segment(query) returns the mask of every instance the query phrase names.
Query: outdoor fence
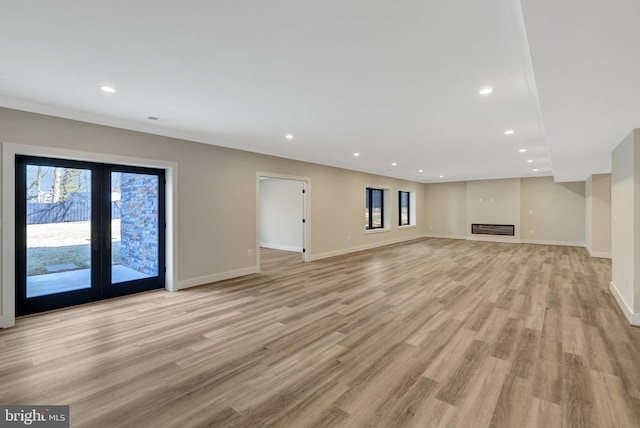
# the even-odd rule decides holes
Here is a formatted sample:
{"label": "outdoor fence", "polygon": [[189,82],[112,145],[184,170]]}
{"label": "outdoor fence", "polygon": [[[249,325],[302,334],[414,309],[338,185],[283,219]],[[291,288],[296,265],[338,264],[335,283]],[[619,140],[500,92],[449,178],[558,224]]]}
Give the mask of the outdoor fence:
{"label": "outdoor fence", "polygon": [[[40,224],[81,221],[87,221],[91,220],[91,205],[89,201],[68,201],[48,203],[27,202],[27,224]],[[111,219],[120,219],[120,207],[117,201],[111,201]]]}

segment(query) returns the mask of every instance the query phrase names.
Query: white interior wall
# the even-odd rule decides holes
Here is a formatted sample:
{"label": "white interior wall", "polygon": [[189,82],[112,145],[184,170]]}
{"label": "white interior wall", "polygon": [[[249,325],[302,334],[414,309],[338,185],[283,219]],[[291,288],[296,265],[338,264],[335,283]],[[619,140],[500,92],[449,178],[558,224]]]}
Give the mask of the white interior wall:
{"label": "white interior wall", "polygon": [[[585,246],[585,182],[567,183],[555,183],[552,177],[536,177],[447,183],[425,184],[426,211],[427,236],[480,240],[499,240],[511,242],[523,242],[560,245]],[[514,237],[494,237],[471,234],[471,223],[515,224],[516,228]]]}
{"label": "white interior wall", "polygon": [[593,244],[593,236],[592,232],[593,226],[593,176],[590,176],[585,183],[585,246],[591,255]]}
{"label": "white interior wall", "polygon": [[593,194],[592,209],[593,213],[592,236],[592,256],[599,257],[611,258],[611,174],[598,174],[593,176]]}
{"label": "white interior wall", "polygon": [[289,251],[301,252],[303,248],[303,193],[304,183],[300,181],[272,178],[260,179],[260,245],[263,247]]}
{"label": "white interior wall", "polygon": [[585,206],[585,245],[590,255],[594,257],[611,258],[611,174],[597,174],[589,177],[585,186],[586,191]]}
{"label": "white interior wall", "polygon": [[[510,242],[518,242],[520,238],[520,178],[511,179],[467,181],[467,218],[466,222],[467,234],[467,239],[478,240],[486,240]],[[494,237],[485,235],[475,235],[471,233],[471,227],[473,223],[486,224],[498,224],[515,225],[515,235]]]}
{"label": "white interior wall", "polygon": [[612,220],[611,237],[612,275],[611,290],[619,305],[632,324],[640,325],[640,280],[636,274],[640,268],[640,213],[636,208],[640,202],[640,130],[635,130],[628,135],[614,150],[612,154],[611,195],[611,212]]}
{"label": "white interior wall", "polygon": [[425,220],[428,236],[445,238],[462,239],[466,239],[467,233],[467,207],[466,182],[451,182],[445,183],[426,184],[424,193],[425,197],[425,212],[426,216]]}
{"label": "white interior wall", "polygon": [[521,242],[557,245],[564,245],[585,246],[585,182],[570,182],[556,183],[552,177],[534,177],[521,179]]}

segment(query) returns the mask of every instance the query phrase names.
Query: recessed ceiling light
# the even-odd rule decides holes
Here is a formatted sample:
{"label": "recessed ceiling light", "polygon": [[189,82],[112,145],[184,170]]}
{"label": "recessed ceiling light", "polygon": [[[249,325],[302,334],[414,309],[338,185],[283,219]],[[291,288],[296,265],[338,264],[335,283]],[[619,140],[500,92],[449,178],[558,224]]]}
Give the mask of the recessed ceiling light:
{"label": "recessed ceiling light", "polygon": [[417,171],[420,173],[421,173],[424,171],[421,169]]}
{"label": "recessed ceiling light", "polygon": [[525,148],[521,149],[518,151],[521,153],[527,152],[527,149],[523,149]]}
{"label": "recessed ceiling light", "polygon": [[529,163],[532,163],[534,161],[530,159],[525,162]]}
{"label": "recessed ceiling light", "polygon": [[352,156],[356,157],[360,156],[360,153],[356,152],[352,154],[354,155]]}
{"label": "recessed ceiling light", "polygon": [[395,166],[397,166],[397,164],[398,163],[394,162],[390,165]]}
{"label": "recessed ceiling light", "polygon": [[100,89],[104,92],[111,93],[115,93],[116,91],[113,87],[107,86],[101,86]]}
{"label": "recessed ceiling light", "polygon": [[444,178],[444,176],[442,175],[440,175],[439,178]]}
{"label": "recessed ceiling light", "polygon": [[510,135],[514,134],[514,130],[508,129],[510,130],[507,130],[503,133],[506,135]]}
{"label": "recessed ceiling light", "polygon": [[538,172],[540,170],[538,168],[534,168],[533,170],[534,172]]}
{"label": "recessed ceiling light", "polygon": [[488,87],[486,88],[484,88],[478,91],[478,94],[483,95],[488,95],[492,93],[493,91],[493,89]]}
{"label": "recessed ceiling light", "polygon": [[293,135],[291,134],[286,134],[285,138],[288,140],[289,140],[293,139]]}

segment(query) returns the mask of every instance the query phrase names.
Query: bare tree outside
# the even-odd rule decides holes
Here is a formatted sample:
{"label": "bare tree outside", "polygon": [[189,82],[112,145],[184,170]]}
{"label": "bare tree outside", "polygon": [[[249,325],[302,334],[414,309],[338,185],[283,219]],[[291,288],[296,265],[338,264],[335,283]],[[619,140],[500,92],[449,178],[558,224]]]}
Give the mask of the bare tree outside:
{"label": "bare tree outside", "polygon": [[27,200],[37,202],[44,202],[42,196],[43,196],[41,188],[42,188],[42,180],[46,177],[49,172],[48,168],[44,169],[41,165],[37,165],[35,176],[27,188]]}
{"label": "bare tree outside", "polygon": [[52,187],[52,202],[59,202],[61,198],[61,182],[62,168],[57,167],[55,168],[54,169],[54,175]]}

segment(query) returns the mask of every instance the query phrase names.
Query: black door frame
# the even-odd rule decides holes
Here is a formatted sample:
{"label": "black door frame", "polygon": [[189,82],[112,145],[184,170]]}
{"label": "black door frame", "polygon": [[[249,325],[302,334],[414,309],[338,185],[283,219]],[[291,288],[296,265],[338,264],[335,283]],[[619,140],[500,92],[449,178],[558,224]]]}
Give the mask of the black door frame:
{"label": "black door frame", "polygon": [[[113,297],[155,289],[164,288],[166,268],[165,259],[165,234],[166,230],[165,199],[165,171],[161,169],[32,156],[16,155],[16,190],[16,240],[15,244],[16,266],[16,316],[24,315],[72,306]],[[26,298],[26,245],[27,241],[26,214],[26,164],[84,169],[91,169],[91,206],[91,288]],[[111,172],[148,174],[158,176],[159,191],[158,200],[158,276],[113,284],[111,280]]]}

